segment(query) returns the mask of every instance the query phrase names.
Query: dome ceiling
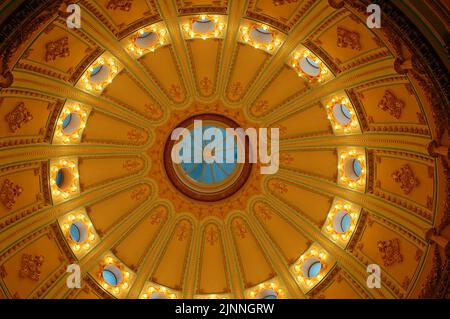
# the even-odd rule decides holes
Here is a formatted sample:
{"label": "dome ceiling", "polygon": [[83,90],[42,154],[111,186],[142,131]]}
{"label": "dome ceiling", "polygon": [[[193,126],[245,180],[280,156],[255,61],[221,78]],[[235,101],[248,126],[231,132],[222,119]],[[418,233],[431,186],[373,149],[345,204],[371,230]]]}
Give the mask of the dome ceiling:
{"label": "dome ceiling", "polygon": [[[15,9],[7,0],[0,4],[0,11],[10,14],[2,26],[2,60],[0,84],[0,298],[273,298],[398,298],[443,297],[448,293],[449,188],[448,151],[448,101],[445,92],[448,74],[431,47],[417,49],[417,35],[404,15],[390,3],[385,5],[382,30],[366,27],[366,1],[322,0],[275,1],[267,0],[75,1],[81,9],[81,28],[68,28],[66,8],[70,1],[55,0],[38,6],[32,0]],[[262,163],[181,165],[171,162],[171,134],[176,127],[189,128],[200,118],[206,126],[222,130],[228,127],[279,129],[280,140],[276,174],[261,174]],[[82,290],[66,287],[67,265],[75,263],[81,266]],[[368,264],[381,266],[381,288],[371,290],[366,284]],[[439,17],[439,10],[431,5],[429,9]]]}

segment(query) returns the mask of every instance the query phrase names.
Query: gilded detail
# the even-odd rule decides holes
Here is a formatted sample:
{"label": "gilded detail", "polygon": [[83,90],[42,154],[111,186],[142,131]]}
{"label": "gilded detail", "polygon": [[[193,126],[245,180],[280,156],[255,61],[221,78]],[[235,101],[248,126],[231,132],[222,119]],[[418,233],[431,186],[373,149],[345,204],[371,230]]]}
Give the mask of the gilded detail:
{"label": "gilded detail", "polygon": [[46,53],[45,58],[46,62],[54,61],[58,57],[64,58],[69,56],[70,52],[68,44],[68,37],[63,37],[55,41],[51,41],[46,44]]}
{"label": "gilded detail", "polygon": [[400,246],[398,237],[390,240],[386,241],[378,241],[377,243],[377,247],[383,261],[385,267],[386,266],[390,266],[396,263],[400,263],[403,261],[403,257],[400,252]]}
{"label": "gilded detail", "polygon": [[209,94],[211,89],[212,89],[212,82],[209,78],[205,76],[202,80],[201,78],[199,85],[200,85],[200,88],[204,95],[205,94]]}
{"label": "gilded detail", "polygon": [[361,50],[360,37],[360,35],[356,32],[350,31],[345,29],[341,27],[337,27],[337,46],[341,48],[348,48],[359,51]]}
{"label": "gilded detail", "polygon": [[16,202],[17,197],[23,192],[23,190],[20,186],[13,183],[8,179],[5,179],[0,190],[0,200],[5,207],[9,209],[13,207]]}
{"label": "gilded detail", "polygon": [[114,10],[118,9],[127,12],[131,10],[133,0],[109,0],[106,7],[108,9]]}
{"label": "gilded detail", "polygon": [[242,95],[243,91],[242,83],[238,81],[237,82],[233,82],[230,87],[229,93],[231,97],[231,98],[236,99]]}
{"label": "gilded detail", "polygon": [[276,6],[281,6],[293,3],[297,3],[299,1],[297,0],[273,0],[273,4]]}
{"label": "gilded detail", "polygon": [[19,272],[19,276],[22,278],[28,278],[34,281],[39,281],[41,273],[41,267],[43,264],[44,260],[44,256],[40,255],[23,254],[22,257],[21,263],[21,267]]}
{"label": "gilded detail", "polygon": [[147,194],[147,187],[143,186],[137,188],[132,190],[131,193],[131,199],[138,201],[142,200]]}
{"label": "gilded detail", "polygon": [[247,230],[245,226],[242,221],[239,220],[235,220],[233,223],[233,230],[234,234],[242,239],[244,239],[246,238]]}
{"label": "gilded detail", "polygon": [[190,225],[188,222],[183,222],[178,228],[176,235],[178,240],[181,241],[185,240],[189,235],[191,230]]}
{"label": "gilded detail", "polygon": [[219,237],[219,233],[217,227],[213,225],[211,226],[209,226],[206,231],[206,238],[207,242],[211,245],[215,245],[218,241]]}
{"label": "gilded detail", "polygon": [[408,164],[405,164],[404,166],[397,170],[392,174],[392,177],[395,182],[400,183],[400,188],[403,190],[404,194],[409,194],[415,187],[419,185],[419,180],[415,177],[414,173],[411,168]]}
{"label": "gilded detail", "polygon": [[135,159],[126,159],[123,164],[123,168],[128,171],[133,171],[139,168],[140,166],[140,161],[139,161]]}
{"label": "gilded detail", "polygon": [[379,102],[378,107],[382,109],[384,111],[388,111],[390,115],[391,115],[398,120],[401,116],[402,109],[405,107],[405,103],[397,98],[391,91],[387,90],[386,91],[381,101]]}
{"label": "gilded detail", "polygon": [[33,116],[31,112],[25,107],[24,103],[21,102],[10,112],[6,114],[5,119],[8,123],[9,127],[12,132],[15,132],[20,128],[26,123],[27,123],[33,119]]}

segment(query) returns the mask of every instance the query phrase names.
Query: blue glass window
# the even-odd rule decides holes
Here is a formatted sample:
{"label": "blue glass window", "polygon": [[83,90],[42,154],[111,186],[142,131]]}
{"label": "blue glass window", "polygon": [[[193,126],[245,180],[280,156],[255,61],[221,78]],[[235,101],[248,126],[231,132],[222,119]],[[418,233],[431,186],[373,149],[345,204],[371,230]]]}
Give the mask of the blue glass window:
{"label": "blue glass window", "polygon": [[308,57],[307,56],[306,60],[310,66],[311,65],[314,69],[319,69],[319,65],[312,59]]}
{"label": "blue glass window", "polygon": [[335,215],[333,223],[335,231],[339,232],[340,233],[344,233],[350,228],[351,222],[351,218],[347,211],[345,210],[340,210]]}
{"label": "blue glass window", "polygon": [[196,22],[204,23],[208,23],[212,21],[210,20],[205,17],[201,17],[200,19],[196,20]]}
{"label": "blue glass window", "polygon": [[91,77],[96,75],[96,74],[100,72],[103,67],[103,65],[98,65],[100,66],[96,66],[91,72],[90,75]]}
{"label": "blue glass window", "polygon": [[308,75],[312,77],[315,77],[320,75],[320,68],[318,64],[312,59],[308,57],[302,57],[298,62],[298,64],[302,71]]}
{"label": "blue glass window", "polygon": [[354,174],[358,177],[360,177],[362,168],[360,162],[356,159],[354,159],[353,162],[353,168]]}
{"label": "blue glass window", "polygon": [[65,129],[68,127],[72,119],[72,115],[71,113],[67,115],[64,119],[62,124],[62,128]]}
{"label": "blue glass window", "polygon": [[64,173],[63,169],[59,169],[56,174],[55,180],[56,184],[58,187],[62,187],[62,186],[64,182]]}
{"label": "blue glass window", "polygon": [[81,238],[81,234],[80,230],[76,224],[74,223],[73,222],[70,228],[70,235],[72,240],[76,242],[80,242]]}
{"label": "blue glass window", "polygon": [[105,282],[112,286],[114,286],[118,285],[118,280],[116,276],[111,270],[105,269],[102,272],[103,280],[104,278]]}
{"label": "blue glass window", "polygon": [[309,266],[308,272],[308,276],[309,278],[313,278],[320,274],[321,266],[321,262],[319,261],[317,261],[313,263]]}
{"label": "blue glass window", "polygon": [[144,38],[150,35],[152,32],[145,32],[141,33],[138,37],[139,38]]}
{"label": "blue glass window", "polygon": [[350,228],[351,218],[349,214],[345,214],[342,218],[340,223],[342,232],[345,232]]}
{"label": "blue glass window", "polygon": [[255,29],[257,30],[257,31],[264,34],[271,34],[271,32],[261,27],[259,27]]}
{"label": "blue glass window", "polygon": [[339,104],[340,106],[341,111],[344,116],[348,119],[351,119],[351,116],[350,111],[345,105],[341,104]]}

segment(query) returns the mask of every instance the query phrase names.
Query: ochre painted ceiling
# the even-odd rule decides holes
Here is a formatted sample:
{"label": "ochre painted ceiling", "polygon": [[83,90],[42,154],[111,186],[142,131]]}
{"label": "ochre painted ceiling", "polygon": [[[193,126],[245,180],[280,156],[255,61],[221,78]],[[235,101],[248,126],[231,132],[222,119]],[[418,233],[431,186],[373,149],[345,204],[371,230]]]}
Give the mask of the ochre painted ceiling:
{"label": "ochre painted ceiling", "polygon": [[[449,194],[448,139],[448,103],[427,52],[414,49],[414,34],[400,33],[398,10],[389,9],[383,19],[383,29],[369,29],[366,24],[366,2],[341,0],[166,0],[101,0],[55,1],[39,6],[23,4],[21,14],[8,21],[14,28],[2,39],[0,97],[0,298],[148,298],[166,296],[170,298],[258,298],[270,290],[279,298],[409,298],[445,296],[448,288]],[[256,163],[246,181],[231,196],[212,202],[194,200],[180,191],[169,178],[165,166],[164,148],[173,129],[186,119],[204,114],[214,114],[226,117],[244,128],[280,128],[279,171],[272,175],[262,175]],[[81,290],[66,287],[67,264],[81,265]],[[81,28],[67,28],[66,6],[75,2],[81,10]],[[366,285],[369,263],[381,267],[381,287],[375,290]],[[342,232],[336,231],[336,218],[347,211],[351,224]],[[319,260],[321,267],[317,275],[309,278],[305,271],[310,260]],[[86,240],[78,242],[71,235],[72,225],[78,225]],[[306,57],[320,72],[312,77],[302,63]],[[104,271],[110,269],[121,284],[108,284]],[[348,169],[355,159],[362,168],[357,177]],[[335,105],[345,105],[349,124],[343,119]],[[7,12],[10,1],[2,1],[0,11]],[[213,28],[202,33],[204,20]]]}

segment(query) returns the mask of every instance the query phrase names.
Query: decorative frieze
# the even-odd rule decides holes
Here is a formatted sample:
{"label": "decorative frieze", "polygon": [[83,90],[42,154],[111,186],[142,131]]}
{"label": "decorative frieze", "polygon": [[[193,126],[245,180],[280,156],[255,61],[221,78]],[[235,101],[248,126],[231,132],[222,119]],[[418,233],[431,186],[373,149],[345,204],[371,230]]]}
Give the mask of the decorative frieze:
{"label": "decorative frieze", "polygon": [[419,180],[415,177],[414,173],[411,168],[408,164],[405,164],[404,166],[397,170],[391,175],[394,181],[398,183],[400,183],[400,187],[403,191],[405,195],[409,194],[415,187],[419,185]]}
{"label": "decorative frieze", "polygon": [[348,48],[359,51],[361,50],[360,37],[360,35],[356,32],[347,30],[341,27],[337,27],[337,46],[341,48]]}
{"label": "decorative frieze", "polygon": [[0,192],[0,200],[5,207],[9,209],[13,209],[12,208],[16,202],[17,197],[23,192],[23,190],[19,185],[15,184],[8,179],[5,179],[1,187]]}
{"label": "decorative frieze", "polygon": [[390,240],[384,241],[378,241],[377,243],[377,247],[383,261],[385,267],[390,266],[396,263],[401,263],[403,260],[403,256],[401,255],[400,248],[400,242],[398,238],[395,238]]}
{"label": "decorative frieze", "polygon": [[33,115],[32,114],[25,106],[23,102],[21,102],[10,112],[6,114],[5,119],[8,123],[10,130],[14,133],[26,123],[27,123],[33,119]]}
{"label": "decorative frieze", "polygon": [[70,52],[68,44],[68,37],[66,36],[57,40],[48,42],[46,45],[46,53],[45,58],[46,62],[50,62],[56,60],[58,57],[62,58],[70,56]]}
{"label": "decorative frieze", "polygon": [[22,278],[28,278],[34,281],[39,281],[41,273],[41,267],[43,264],[45,257],[41,255],[22,254],[21,265],[21,267],[19,272],[19,276]]}
{"label": "decorative frieze", "polygon": [[386,90],[386,91],[382,99],[378,104],[378,107],[384,111],[388,111],[390,115],[397,119],[400,119],[402,110],[405,106],[405,103],[396,97],[390,90]]}

